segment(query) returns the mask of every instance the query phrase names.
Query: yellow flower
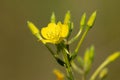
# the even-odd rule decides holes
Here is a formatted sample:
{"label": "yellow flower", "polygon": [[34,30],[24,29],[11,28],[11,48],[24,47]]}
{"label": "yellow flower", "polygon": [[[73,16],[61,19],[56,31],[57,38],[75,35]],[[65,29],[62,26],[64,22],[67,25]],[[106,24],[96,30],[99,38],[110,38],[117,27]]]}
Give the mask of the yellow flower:
{"label": "yellow flower", "polygon": [[61,24],[61,22],[56,23],[58,24],[53,23],[49,23],[48,26],[41,29],[41,34],[44,39],[42,39],[42,42],[45,43],[50,43],[57,44],[61,42],[62,40],[66,38],[69,32],[69,30],[68,25],[64,24]]}
{"label": "yellow flower", "polygon": [[64,74],[59,71],[60,70],[55,69],[54,72],[55,76],[56,74],[57,80],[64,80]]}

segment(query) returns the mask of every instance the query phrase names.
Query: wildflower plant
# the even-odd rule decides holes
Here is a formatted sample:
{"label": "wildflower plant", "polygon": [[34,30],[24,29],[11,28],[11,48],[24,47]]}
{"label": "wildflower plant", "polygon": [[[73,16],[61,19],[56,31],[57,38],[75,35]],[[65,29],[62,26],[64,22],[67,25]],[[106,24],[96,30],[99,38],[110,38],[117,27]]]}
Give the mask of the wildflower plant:
{"label": "wildflower plant", "polygon": [[[78,80],[74,77],[74,73],[75,71],[82,75],[82,76],[81,80],[86,80],[86,78],[92,67],[92,65],[94,60],[95,50],[94,52],[94,48],[93,44],[90,48],[87,48],[85,52],[83,57],[82,57],[78,55],[80,47],[84,40],[88,32],[93,26],[95,22],[97,12],[95,11],[92,13],[88,20],[86,20],[86,13],[83,14],[80,21],[80,25],[78,33],[73,37],[71,39],[70,36],[72,33],[74,26],[72,21],[71,20],[71,15],[69,10],[65,15],[64,21],[63,22],[61,21],[56,22],[56,18],[54,13],[53,12],[50,21],[50,23],[45,27],[39,30],[32,22],[28,21],[27,23],[29,28],[34,36],[41,42],[46,46],[57,62],[60,65],[64,67],[66,71],[66,75],[61,72],[58,70],[54,70],[55,75],[57,76],[57,80]],[[89,79],[90,80],[95,80],[98,78],[101,80],[103,80],[106,76],[108,74],[108,70],[107,66],[112,62],[116,60],[119,56],[120,58],[120,52],[116,52],[106,58],[104,62],[98,66],[98,67],[94,72]],[[79,39],[78,43],[73,51],[71,51],[69,47],[72,43],[77,42],[75,41]],[[55,45],[56,50],[51,50],[53,49],[49,46],[50,44]],[[74,61],[77,60],[77,63]],[[62,54],[62,58],[61,56]]]}

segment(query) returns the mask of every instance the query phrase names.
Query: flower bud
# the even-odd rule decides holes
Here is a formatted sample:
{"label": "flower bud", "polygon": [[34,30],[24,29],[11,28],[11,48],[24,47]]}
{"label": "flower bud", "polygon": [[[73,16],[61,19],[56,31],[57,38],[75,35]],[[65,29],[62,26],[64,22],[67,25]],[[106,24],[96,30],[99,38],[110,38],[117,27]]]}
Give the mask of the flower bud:
{"label": "flower bud", "polygon": [[94,56],[94,46],[92,46],[88,49],[87,49],[84,55],[84,67],[87,74],[91,68],[93,62]]}
{"label": "flower bud", "polygon": [[95,21],[96,17],[96,12],[97,11],[93,12],[89,19],[87,23],[87,26],[91,28],[93,25]]}
{"label": "flower bud", "polygon": [[69,24],[70,22],[70,17],[71,19],[70,12],[71,11],[68,11],[65,16],[64,23],[65,24]]}
{"label": "flower bud", "polygon": [[27,21],[28,26],[32,33],[34,35],[39,39],[41,40],[41,37],[39,33],[39,29],[32,23],[33,22]]}
{"label": "flower bud", "polygon": [[32,22],[28,21],[27,21],[29,29],[30,29],[33,35],[37,34],[38,32],[39,34],[39,30]]}
{"label": "flower bud", "polygon": [[53,12],[51,16],[51,23],[55,23],[56,22],[55,13]]}
{"label": "flower bud", "polygon": [[80,23],[81,28],[83,28],[84,24],[85,25],[86,18],[86,14],[85,12],[82,16]]}
{"label": "flower bud", "polygon": [[111,62],[115,61],[119,56],[120,58],[120,52],[117,52],[109,56],[107,60],[109,60]]}

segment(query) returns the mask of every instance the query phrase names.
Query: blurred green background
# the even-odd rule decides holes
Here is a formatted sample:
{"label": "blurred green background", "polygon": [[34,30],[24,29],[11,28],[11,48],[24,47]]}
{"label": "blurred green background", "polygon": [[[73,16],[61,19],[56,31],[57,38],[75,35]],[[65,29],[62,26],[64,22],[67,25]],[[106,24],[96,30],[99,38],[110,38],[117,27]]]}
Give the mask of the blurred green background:
{"label": "blurred green background", "polygon": [[[116,51],[120,51],[120,1],[118,0],[65,0],[0,0],[0,80],[54,80],[56,79],[53,73],[53,69],[58,68],[62,70],[64,70],[63,68],[58,65],[44,45],[42,43],[38,43],[36,39],[31,33],[28,28],[26,23],[28,19],[29,20],[33,22],[37,25],[38,28],[40,28],[47,25],[49,22],[51,14],[54,11],[56,14],[57,20],[63,20],[64,16],[65,13],[69,10],[71,11],[72,17],[72,22],[73,20],[75,26],[74,29],[73,36],[78,31],[79,25],[79,21],[81,17],[81,16],[85,11],[87,14],[87,18],[90,16],[93,11],[97,10],[97,17],[96,22],[94,26],[89,32],[80,50],[80,55],[84,55],[83,54],[86,48],[93,44],[94,44],[96,49],[95,61],[93,66],[93,70],[97,68],[102,61],[109,55]],[[107,80],[120,80],[120,59],[117,59],[114,63],[109,66],[109,72]],[[70,47],[71,48],[75,46],[75,44]]]}

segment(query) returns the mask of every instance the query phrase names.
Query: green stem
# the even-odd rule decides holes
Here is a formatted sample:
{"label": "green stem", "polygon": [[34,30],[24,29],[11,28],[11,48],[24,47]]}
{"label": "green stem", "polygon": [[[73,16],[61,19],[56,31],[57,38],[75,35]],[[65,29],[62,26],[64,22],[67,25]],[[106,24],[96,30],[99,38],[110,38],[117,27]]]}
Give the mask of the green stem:
{"label": "green stem", "polygon": [[72,73],[71,64],[68,58],[68,54],[67,56],[68,52],[69,51],[66,51],[65,47],[63,51],[63,56],[66,64],[65,65],[68,77],[69,77],[69,80],[74,80],[73,74]]}
{"label": "green stem", "polygon": [[91,80],[95,80],[97,76],[103,68],[109,64],[109,60],[107,60],[103,62],[97,69],[93,74],[90,79]]}
{"label": "green stem", "polygon": [[72,61],[71,66],[72,64],[73,69],[77,71],[78,73],[83,74],[83,70],[80,68]]}
{"label": "green stem", "polygon": [[78,43],[78,44],[75,50],[75,53],[78,53],[78,51],[81,45],[84,40],[86,35],[89,30],[90,29],[86,29],[86,30],[83,34],[79,42]]}
{"label": "green stem", "polygon": [[82,32],[82,29],[80,29],[76,36],[69,41],[68,40],[68,44],[70,44],[74,42],[74,41],[78,39],[78,38]]}
{"label": "green stem", "polygon": [[74,57],[75,58],[78,53],[79,48],[80,48],[83,41],[84,41],[85,37],[87,34],[89,30],[89,28],[87,28],[83,34],[79,42],[78,43],[77,48],[76,46],[75,51],[73,55]]}

